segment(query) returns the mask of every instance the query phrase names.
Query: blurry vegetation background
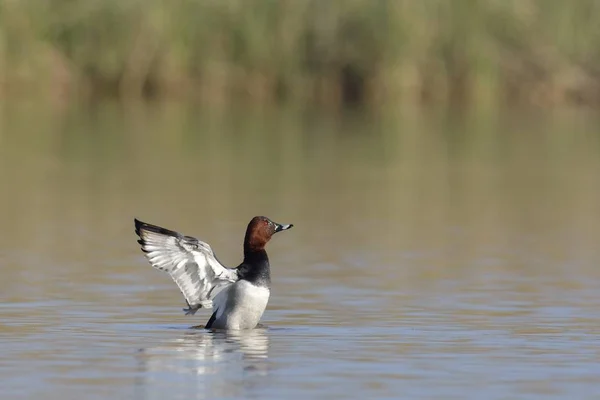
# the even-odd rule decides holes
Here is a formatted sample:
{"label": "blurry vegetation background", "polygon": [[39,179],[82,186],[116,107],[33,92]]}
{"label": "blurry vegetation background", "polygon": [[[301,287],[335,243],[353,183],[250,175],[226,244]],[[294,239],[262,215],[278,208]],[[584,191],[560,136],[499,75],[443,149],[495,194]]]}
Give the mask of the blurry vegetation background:
{"label": "blurry vegetation background", "polygon": [[209,99],[213,102],[248,97],[257,102],[317,102],[323,105],[400,103],[405,102],[443,102],[496,104],[518,101],[537,104],[597,104],[600,100],[600,0],[340,0],[334,1],[312,0],[126,0],[56,0],[34,1],[0,0],[0,98],[29,93],[61,98],[75,96],[95,97],[104,95],[132,98],[155,97],[177,97]]}

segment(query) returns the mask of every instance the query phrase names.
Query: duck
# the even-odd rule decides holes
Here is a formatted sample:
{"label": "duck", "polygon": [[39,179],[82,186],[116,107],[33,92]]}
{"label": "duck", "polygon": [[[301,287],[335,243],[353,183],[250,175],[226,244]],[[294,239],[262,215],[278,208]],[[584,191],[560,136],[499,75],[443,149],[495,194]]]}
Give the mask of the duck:
{"label": "duck", "polygon": [[267,306],[271,290],[271,278],[270,263],[265,247],[275,233],[289,230],[294,224],[279,224],[264,216],[255,216],[247,225],[243,246],[243,261],[235,268],[226,267],[217,259],[210,245],[194,237],[184,235],[178,232],[144,222],[134,218],[135,232],[139,238],[138,242],[151,266],[170,275],[179,288],[187,304],[187,308],[183,309],[186,315],[194,315],[200,308],[213,309],[212,315],[203,328],[210,330],[248,330],[256,328]]}

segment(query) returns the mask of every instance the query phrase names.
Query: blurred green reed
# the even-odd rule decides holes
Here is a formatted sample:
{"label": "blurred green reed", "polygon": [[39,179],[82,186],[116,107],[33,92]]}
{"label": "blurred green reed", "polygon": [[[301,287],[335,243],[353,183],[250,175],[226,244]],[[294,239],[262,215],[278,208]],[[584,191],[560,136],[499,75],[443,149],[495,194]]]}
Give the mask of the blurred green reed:
{"label": "blurred green reed", "polygon": [[295,101],[328,104],[359,103],[370,104],[412,102],[496,103],[516,100],[543,104],[570,103],[596,104],[600,99],[600,2],[596,0],[179,0],[172,1],[155,0],[0,0],[0,96],[7,97],[12,93],[110,95],[129,98],[177,96],[196,97],[219,101],[248,97],[258,102]]}

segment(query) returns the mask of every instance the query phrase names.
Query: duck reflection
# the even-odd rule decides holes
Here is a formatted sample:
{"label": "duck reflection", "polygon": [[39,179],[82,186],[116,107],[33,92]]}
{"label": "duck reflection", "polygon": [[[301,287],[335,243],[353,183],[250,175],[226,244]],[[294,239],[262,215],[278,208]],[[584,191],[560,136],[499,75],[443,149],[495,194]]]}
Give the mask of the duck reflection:
{"label": "duck reflection", "polygon": [[269,338],[267,329],[256,329],[248,331],[211,332],[204,330],[190,330],[180,337],[163,345],[141,349],[139,353],[139,374],[136,381],[136,392],[139,398],[183,398],[190,399],[213,398],[217,396],[251,396],[253,390],[257,390],[261,382],[268,374],[268,360]]}

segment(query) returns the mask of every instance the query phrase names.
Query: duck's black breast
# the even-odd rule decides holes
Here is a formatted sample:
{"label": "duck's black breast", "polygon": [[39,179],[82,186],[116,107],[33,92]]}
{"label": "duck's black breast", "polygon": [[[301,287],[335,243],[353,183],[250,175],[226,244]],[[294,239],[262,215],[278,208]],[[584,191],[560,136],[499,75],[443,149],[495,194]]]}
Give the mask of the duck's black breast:
{"label": "duck's black breast", "polygon": [[271,281],[270,274],[270,266],[268,257],[265,250],[259,250],[261,251],[246,252],[243,263],[238,266],[237,271],[239,278],[247,281],[257,286],[270,288]]}

